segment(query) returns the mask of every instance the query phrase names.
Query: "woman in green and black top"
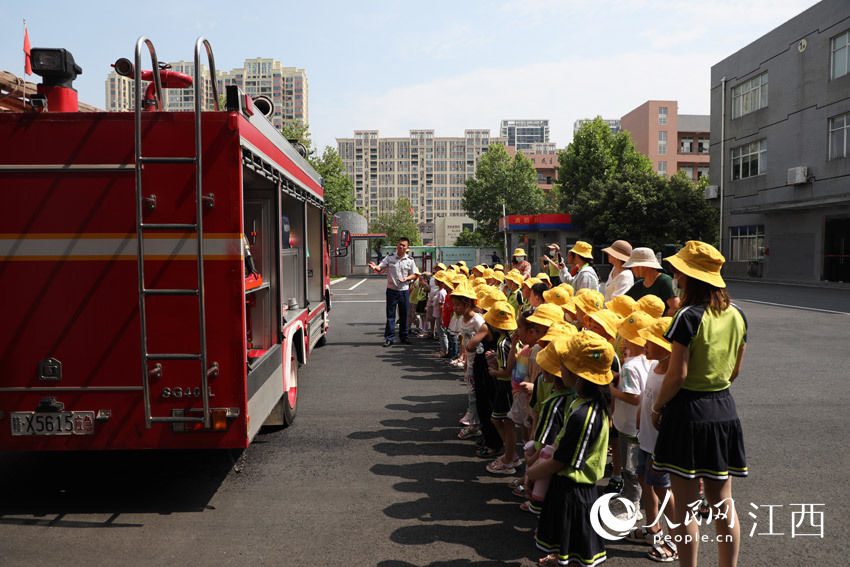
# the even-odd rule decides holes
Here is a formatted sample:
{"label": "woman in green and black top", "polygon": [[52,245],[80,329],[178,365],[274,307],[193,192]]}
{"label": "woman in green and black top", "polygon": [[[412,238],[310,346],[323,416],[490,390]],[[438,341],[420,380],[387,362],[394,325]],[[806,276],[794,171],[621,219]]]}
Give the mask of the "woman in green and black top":
{"label": "woman in green and black top", "polygon": [[725,259],[713,246],[691,240],[676,255],[666,258],[674,268],[674,275],[683,291],[683,306],[677,313],[665,336],[673,344],[669,367],[652,410],[653,423],[659,431],[653,458],[653,469],[669,472],[675,504],[672,522],[680,526],[672,531],[683,539],[678,548],[681,566],[696,566],[699,537],[698,522],[686,520],[688,504],[698,500],[699,479],[704,479],[708,504],[729,517],[715,521],[720,565],[735,565],[740,543],[740,527],[732,500],[731,476],[748,476],[742,431],[735,404],[728,389],[740,371],[747,338],[747,322],[740,308],[731,303],[720,272]]}

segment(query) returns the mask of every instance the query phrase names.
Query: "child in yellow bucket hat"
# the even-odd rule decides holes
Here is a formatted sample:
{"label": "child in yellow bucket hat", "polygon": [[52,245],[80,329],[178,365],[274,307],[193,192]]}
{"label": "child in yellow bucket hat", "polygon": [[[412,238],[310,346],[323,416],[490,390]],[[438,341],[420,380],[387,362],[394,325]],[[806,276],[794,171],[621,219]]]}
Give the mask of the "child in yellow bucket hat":
{"label": "child in yellow bucket hat", "polygon": [[614,312],[621,317],[626,317],[636,310],[636,306],[637,302],[631,297],[627,295],[621,295],[613,298],[605,304],[608,309]]}
{"label": "child in yellow bucket hat", "polygon": [[485,320],[495,341],[495,367],[490,367],[490,375],[494,378],[492,411],[490,417],[501,439],[505,451],[504,455],[488,464],[487,471],[497,474],[515,474],[518,461],[515,450],[515,427],[508,417],[511,407],[512,398],[511,383],[511,367],[509,363],[513,346],[510,333],[518,327],[513,310],[506,301],[502,300],[494,303],[485,316]]}
{"label": "child in yellow bucket hat", "polygon": [[541,272],[533,276],[537,279],[546,284],[548,288],[552,287],[551,281],[549,275],[543,272]]}
{"label": "child in yellow bucket hat", "polygon": [[[657,518],[659,511],[659,502],[666,498],[671,485],[668,473],[652,470],[652,455],[657,440],[658,432],[652,423],[652,409],[668,369],[672,345],[663,335],[673,322],[671,317],[657,318],[651,325],[639,330],[639,335],[646,340],[646,356],[651,362],[641,398],[638,439],[640,451],[638,460],[637,473],[643,494],[642,499],[647,518]],[[657,561],[667,557],[676,557],[676,546],[665,543],[649,551],[647,556]],[[643,541],[653,537],[660,532],[660,526],[647,527],[635,534]],[[672,495],[667,505],[675,505]]]}
{"label": "child in yellow bucket hat", "polygon": [[624,319],[612,310],[604,309],[591,313],[588,317],[588,330],[595,332],[613,344],[617,336],[619,328]]}
{"label": "child in yellow bucket hat", "polygon": [[576,294],[573,299],[576,310],[576,317],[578,324],[582,327],[587,327],[587,315],[604,308],[604,296],[598,291],[585,288],[581,288],[586,290]]}
{"label": "child in yellow bucket hat", "polygon": [[549,460],[536,460],[528,469],[528,480],[537,481],[551,475],[551,479],[538,522],[536,540],[542,549],[559,550],[558,555],[551,555],[541,560],[542,564],[556,564],[559,556],[565,556],[587,565],[606,559],[603,541],[590,525],[591,507],[598,497],[596,483],[604,476],[608,439],[608,420],[607,409],[610,399],[607,386],[612,378],[610,368],[614,349],[598,334],[584,331],[565,341],[556,341],[549,344],[559,356],[564,384],[574,380],[576,396],[565,413],[558,446]]}
{"label": "child in yellow bucket hat", "polygon": [[637,300],[635,308],[636,311],[642,311],[657,319],[663,315],[667,307],[661,298],[652,294],[648,294]]}
{"label": "child in yellow bucket hat", "polygon": [[503,293],[505,293],[508,301],[515,310],[518,316],[521,313],[522,295],[519,289],[523,282],[522,276],[517,272],[513,270],[504,275],[504,280]]}
{"label": "child in yellow bucket hat", "polygon": [[[485,323],[482,315],[474,310],[477,299],[477,295],[470,283],[466,282],[459,285],[452,294],[455,315],[459,317],[458,322],[458,330],[464,347]],[[465,439],[480,435],[480,419],[478,414],[473,379],[473,368],[474,354],[467,352],[467,348],[460,348],[461,352],[464,357],[464,377],[467,387],[468,403],[466,413],[461,419],[461,425],[466,426],[458,433],[458,438]]]}
{"label": "child in yellow bucket hat", "polygon": [[[619,379],[610,389],[615,402],[612,418],[612,422],[617,434],[617,447],[618,463],[622,469],[622,485],[619,486],[621,497],[627,499],[639,507],[640,489],[636,471],[639,452],[637,437],[637,417],[640,400],[649,370],[649,361],[645,355],[646,340],[640,336],[639,331],[651,325],[655,321],[652,317],[642,311],[635,311],[622,321],[618,330],[619,336],[623,338],[624,357]],[[615,466],[609,487],[613,490],[620,481],[620,473]]]}

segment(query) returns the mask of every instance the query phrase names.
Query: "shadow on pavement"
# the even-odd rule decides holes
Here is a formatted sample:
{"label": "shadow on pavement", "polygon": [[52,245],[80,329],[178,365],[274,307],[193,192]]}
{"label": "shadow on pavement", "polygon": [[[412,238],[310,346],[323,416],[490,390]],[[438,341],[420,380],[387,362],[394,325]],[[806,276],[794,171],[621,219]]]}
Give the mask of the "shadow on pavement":
{"label": "shadow on pavement", "polygon": [[[210,508],[209,502],[233,467],[242,451],[171,451],[40,453],[8,453],[0,455],[0,523],[73,527],[139,527],[141,524],[124,524],[117,521],[120,514],[133,513],[168,514],[178,512],[201,512]],[[67,521],[62,518],[68,514],[111,514],[110,518],[101,522]]]}

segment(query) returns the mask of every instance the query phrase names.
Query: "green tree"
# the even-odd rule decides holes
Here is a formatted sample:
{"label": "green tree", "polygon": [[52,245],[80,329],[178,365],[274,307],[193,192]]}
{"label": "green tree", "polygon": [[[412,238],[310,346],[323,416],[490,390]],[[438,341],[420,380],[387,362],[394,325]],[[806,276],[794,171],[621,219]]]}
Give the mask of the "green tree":
{"label": "green tree", "polygon": [[500,242],[494,237],[497,235],[490,233],[485,233],[479,230],[471,231],[464,229],[454,242],[454,246],[465,246],[484,247],[499,246]]}
{"label": "green tree", "polygon": [[311,164],[324,180],[324,198],[327,208],[334,212],[347,211],[353,211],[355,206],[354,187],[352,180],[345,171],[342,160],[337,151],[330,146],[326,146],[321,156],[314,156],[309,159]]}
{"label": "green tree", "polygon": [[375,241],[377,246],[394,245],[402,237],[408,237],[411,246],[420,246],[422,242],[418,227],[413,214],[410,201],[402,196],[395,204],[394,212],[380,215],[370,224],[369,230],[373,233],[386,233],[388,238]]}
{"label": "green tree", "polygon": [[309,125],[302,123],[299,119],[292,123],[286,124],[281,130],[281,135],[291,143],[300,144],[306,149],[306,156],[308,160],[314,155],[315,151],[312,145],[309,129]]}
{"label": "green tree", "polygon": [[652,163],[648,158],[636,150],[628,132],[623,131],[614,135],[608,126],[599,116],[587,122],[575,133],[573,141],[566,149],[559,152],[558,193],[561,198],[561,207],[572,214],[574,202],[578,199],[594,199],[584,193],[592,190],[591,185],[594,180],[601,181],[628,177],[633,174],[652,172]]}
{"label": "green tree", "polygon": [[467,179],[463,200],[463,207],[469,216],[479,223],[478,231],[493,240],[498,230],[498,221],[502,216],[502,205],[505,204],[506,214],[525,214],[545,212],[550,209],[542,191],[537,184],[536,171],[531,161],[519,152],[512,159],[503,145],[493,144],[481,158],[476,169],[475,176]]}

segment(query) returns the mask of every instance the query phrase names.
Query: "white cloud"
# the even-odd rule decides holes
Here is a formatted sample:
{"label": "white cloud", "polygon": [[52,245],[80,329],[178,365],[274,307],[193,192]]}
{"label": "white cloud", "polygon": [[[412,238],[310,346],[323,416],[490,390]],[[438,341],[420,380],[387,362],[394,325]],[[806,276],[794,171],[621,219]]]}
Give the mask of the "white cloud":
{"label": "white cloud", "polygon": [[482,69],[425,83],[393,88],[376,97],[359,99],[322,117],[313,116],[311,127],[315,140],[322,145],[334,145],[334,137],[351,137],[354,129],[379,129],[382,136],[406,136],[411,128],[433,128],[437,136],[462,136],[464,128],[490,128],[493,135],[497,135],[500,119],[550,118],[551,140],[564,147],[571,140],[573,123],[577,119],[601,115],[605,118],[618,118],[649,99],[671,99],[680,101],[680,113],[709,114],[709,68],[718,58],[712,55],[696,58],[692,55],[659,54],[642,52],[593,59],[571,57],[558,61],[518,67]]}

